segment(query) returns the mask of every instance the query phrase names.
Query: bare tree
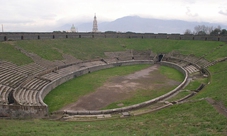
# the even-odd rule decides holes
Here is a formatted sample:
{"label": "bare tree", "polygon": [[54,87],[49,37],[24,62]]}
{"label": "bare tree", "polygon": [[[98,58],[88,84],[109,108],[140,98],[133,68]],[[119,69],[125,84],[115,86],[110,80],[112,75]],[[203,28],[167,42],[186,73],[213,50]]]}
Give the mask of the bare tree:
{"label": "bare tree", "polygon": [[183,33],[186,34],[192,34],[192,31],[189,29],[185,29],[187,30]]}
{"label": "bare tree", "polygon": [[199,26],[195,26],[194,29],[194,33],[197,35],[209,35],[213,30],[213,26],[209,27],[210,26],[201,25],[197,25]]}

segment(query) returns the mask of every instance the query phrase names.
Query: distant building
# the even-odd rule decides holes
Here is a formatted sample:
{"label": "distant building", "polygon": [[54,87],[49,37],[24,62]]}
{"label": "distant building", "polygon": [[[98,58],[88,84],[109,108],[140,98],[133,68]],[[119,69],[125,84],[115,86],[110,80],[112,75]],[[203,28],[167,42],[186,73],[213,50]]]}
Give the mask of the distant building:
{"label": "distant building", "polygon": [[71,32],[76,32],[76,27],[75,29],[74,23],[71,28]]}
{"label": "distant building", "polygon": [[98,32],[98,28],[96,15],[94,16],[93,27],[92,32]]}

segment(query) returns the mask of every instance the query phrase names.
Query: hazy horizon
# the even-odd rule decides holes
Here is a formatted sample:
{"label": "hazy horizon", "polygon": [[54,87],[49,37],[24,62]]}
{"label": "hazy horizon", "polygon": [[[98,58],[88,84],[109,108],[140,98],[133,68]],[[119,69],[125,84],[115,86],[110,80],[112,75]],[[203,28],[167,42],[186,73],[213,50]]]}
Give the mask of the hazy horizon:
{"label": "hazy horizon", "polygon": [[226,25],[227,19],[227,2],[224,0],[176,0],[172,1],[164,0],[159,1],[143,0],[138,1],[132,0],[126,0],[122,1],[116,0],[95,0],[97,1],[87,0],[82,1],[76,0],[47,0],[49,1],[41,0],[31,0],[33,1],[24,0],[16,1],[18,0],[2,1],[0,7],[0,24],[4,26],[4,31],[7,32],[27,31],[31,32],[52,31],[56,30],[62,26],[66,24],[74,24],[76,27],[84,23],[92,22],[95,14],[97,15],[98,23],[106,22],[110,22],[115,20],[127,16],[139,16],[143,18],[148,18],[170,20],[178,20],[194,22],[205,22],[214,23],[222,25]]}

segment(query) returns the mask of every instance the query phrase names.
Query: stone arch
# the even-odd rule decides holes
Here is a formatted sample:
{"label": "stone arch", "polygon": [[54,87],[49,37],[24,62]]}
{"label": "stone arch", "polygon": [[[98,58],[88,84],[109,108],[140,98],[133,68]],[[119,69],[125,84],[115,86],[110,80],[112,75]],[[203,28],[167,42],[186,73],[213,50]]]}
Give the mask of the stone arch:
{"label": "stone arch", "polygon": [[4,41],[7,41],[7,37],[5,35],[4,37]]}
{"label": "stone arch", "polygon": [[21,40],[25,39],[24,38],[24,36],[21,36]]}

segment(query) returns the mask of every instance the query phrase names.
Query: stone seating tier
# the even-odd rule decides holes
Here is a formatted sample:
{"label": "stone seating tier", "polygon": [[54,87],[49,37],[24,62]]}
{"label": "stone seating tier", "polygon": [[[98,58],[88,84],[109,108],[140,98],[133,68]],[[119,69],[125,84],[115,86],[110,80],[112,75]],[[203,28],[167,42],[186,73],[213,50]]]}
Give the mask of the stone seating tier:
{"label": "stone seating tier", "polygon": [[197,64],[204,67],[204,66],[208,66],[206,65],[210,64],[210,62],[204,59],[200,59],[196,64]]}
{"label": "stone seating tier", "polygon": [[9,95],[12,90],[13,92],[13,88],[12,88],[8,86],[2,85],[0,83],[0,104],[8,104],[9,103],[8,100]]}
{"label": "stone seating tier", "polygon": [[188,74],[194,73],[199,71],[200,70],[195,67],[196,66],[191,65],[187,65],[189,66],[183,67],[190,73]]}

